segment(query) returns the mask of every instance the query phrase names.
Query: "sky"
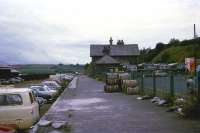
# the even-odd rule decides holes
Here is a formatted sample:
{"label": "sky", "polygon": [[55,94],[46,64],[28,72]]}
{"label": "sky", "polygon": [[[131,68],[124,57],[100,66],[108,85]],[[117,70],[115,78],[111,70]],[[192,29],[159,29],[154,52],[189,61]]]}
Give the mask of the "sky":
{"label": "sky", "polygon": [[138,44],[139,48],[155,47],[156,43],[161,42],[167,43],[172,38],[177,38],[181,40],[193,38],[193,24],[197,24],[197,33],[200,33],[200,15],[199,11],[200,7],[200,0],[0,0],[0,63],[17,64],[31,64],[35,63],[39,64],[43,63],[48,64],[56,64],[60,63],[69,64],[82,64],[90,62],[89,49],[89,44],[108,44],[111,35],[115,44],[118,39],[123,39],[126,44]]}

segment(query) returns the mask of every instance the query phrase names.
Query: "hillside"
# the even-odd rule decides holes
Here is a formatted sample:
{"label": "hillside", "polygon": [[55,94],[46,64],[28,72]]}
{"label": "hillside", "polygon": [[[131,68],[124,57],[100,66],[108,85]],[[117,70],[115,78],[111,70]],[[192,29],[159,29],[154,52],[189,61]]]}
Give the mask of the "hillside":
{"label": "hillside", "polygon": [[200,46],[199,46],[195,48],[194,47],[193,45],[189,45],[187,46],[174,46],[167,48],[162,51],[157,55],[153,58],[152,62],[156,63],[161,62],[165,62],[169,63],[174,62],[182,63],[186,60],[184,59],[188,57],[193,57],[194,55],[194,49],[196,52],[197,57],[200,57]]}
{"label": "hillside", "polygon": [[196,52],[197,59],[198,58],[200,58],[200,37],[193,39],[180,41],[177,39],[171,39],[168,44],[165,44],[161,42],[157,43],[155,48],[154,49],[150,49],[150,48],[140,50],[140,54],[141,54],[139,58],[139,63],[145,62],[149,63],[153,62],[154,63],[170,63],[174,62],[183,63],[187,57],[192,57],[194,56],[194,52]]}

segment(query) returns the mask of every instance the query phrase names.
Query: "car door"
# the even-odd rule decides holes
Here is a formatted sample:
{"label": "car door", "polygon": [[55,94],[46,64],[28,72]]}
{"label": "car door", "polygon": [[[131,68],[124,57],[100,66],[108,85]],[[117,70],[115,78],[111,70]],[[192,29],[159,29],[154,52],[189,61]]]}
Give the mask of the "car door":
{"label": "car door", "polygon": [[24,112],[21,110],[23,106],[23,100],[20,94],[1,94],[0,97],[0,123],[17,124],[24,116]]}
{"label": "car door", "polygon": [[29,95],[30,103],[32,107],[32,112],[31,112],[35,123],[39,118],[39,106],[38,102],[37,102],[35,97],[32,92],[29,92]]}

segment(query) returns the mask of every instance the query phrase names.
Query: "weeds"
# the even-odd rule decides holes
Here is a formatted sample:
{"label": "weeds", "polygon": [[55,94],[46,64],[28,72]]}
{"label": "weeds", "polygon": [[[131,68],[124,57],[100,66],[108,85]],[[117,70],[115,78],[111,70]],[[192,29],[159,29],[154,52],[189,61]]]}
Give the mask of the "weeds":
{"label": "weeds", "polygon": [[183,110],[182,110],[184,114],[185,117],[193,118],[198,116],[199,118],[198,100],[196,96],[192,95],[188,95],[186,98],[185,102],[183,104]]}

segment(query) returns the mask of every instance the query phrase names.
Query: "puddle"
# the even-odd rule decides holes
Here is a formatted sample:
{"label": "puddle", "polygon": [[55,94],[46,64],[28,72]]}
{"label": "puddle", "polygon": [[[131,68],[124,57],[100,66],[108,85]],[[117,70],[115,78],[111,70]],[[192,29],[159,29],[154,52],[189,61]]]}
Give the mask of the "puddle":
{"label": "puddle", "polygon": [[99,98],[90,98],[86,99],[78,99],[68,100],[67,103],[68,104],[72,106],[83,106],[97,103],[104,102],[105,102],[105,99]]}
{"label": "puddle", "polygon": [[52,110],[52,112],[65,112],[73,110],[74,111],[85,111],[89,112],[87,111],[102,110],[106,110],[110,108],[110,106],[104,105],[99,104],[102,103],[106,102],[106,100],[102,98],[84,98],[82,99],[75,99],[67,100],[63,100],[57,103],[57,104]]}
{"label": "puddle", "polygon": [[65,112],[71,110],[78,111],[82,110],[80,111],[85,111],[102,110],[109,109],[110,107],[111,106],[99,105],[99,103],[107,102],[105,101],[107,100],[100,98],[86,98],[84,99],[78,99],[66,100],[60,101],[54,109],[54,111],[59,112]]}
{"label": "puddle", "polygon": [[109,109],[111,107],[109,106],[97,106],[93,108],[96,108],[94,109],[100,110]]}

